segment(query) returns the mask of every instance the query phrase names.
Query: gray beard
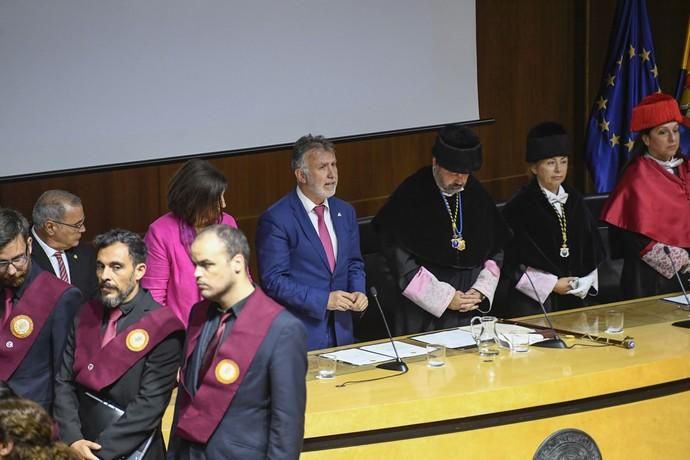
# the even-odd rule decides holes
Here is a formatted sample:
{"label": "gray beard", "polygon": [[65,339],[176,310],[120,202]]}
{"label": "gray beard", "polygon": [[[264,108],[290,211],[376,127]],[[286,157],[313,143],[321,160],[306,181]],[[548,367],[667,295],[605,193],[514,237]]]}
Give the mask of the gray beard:
{"label": "gray beard", "polygon": [[125,292],[121,291],[114,297],[105,297],[101,295],[100,298],[101,301],[106,308],[111,309],[115,308],[121,305],[126,298],[132,293],[136,285],[135,283],[130,284]]}

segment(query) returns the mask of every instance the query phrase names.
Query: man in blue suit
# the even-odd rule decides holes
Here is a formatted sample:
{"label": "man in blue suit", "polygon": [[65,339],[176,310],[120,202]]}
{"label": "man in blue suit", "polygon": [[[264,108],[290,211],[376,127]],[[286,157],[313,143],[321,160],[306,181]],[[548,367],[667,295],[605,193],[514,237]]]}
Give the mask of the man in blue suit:
{"label": "man in blue suit", "polygon": [[259,220],[256,241],[259,271],[265,292],[289,310],[303,322],[307,331],[308,350],[353,343],[352,312],[362,312],[368,307],[368,300],[365,294],[365,275],[360,250],[358,226],[352,205],[334,197],[338,178],[334,144],[322,136],[305,135],[294,145],[291,165],[297,181],[297,187],[267,210]]}

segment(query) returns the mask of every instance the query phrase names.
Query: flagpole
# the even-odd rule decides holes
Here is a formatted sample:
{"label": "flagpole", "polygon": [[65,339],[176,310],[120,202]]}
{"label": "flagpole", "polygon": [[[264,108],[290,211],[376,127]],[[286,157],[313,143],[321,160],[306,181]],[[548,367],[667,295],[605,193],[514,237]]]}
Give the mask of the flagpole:
{"label": "flagpole", "polygon": [[688,69],[688,61],[690,53],[690,14],[688,20],[684,50],[678,79],[675,96],[676,100],[680,101],[685,84],[685,80],[687,75]]}

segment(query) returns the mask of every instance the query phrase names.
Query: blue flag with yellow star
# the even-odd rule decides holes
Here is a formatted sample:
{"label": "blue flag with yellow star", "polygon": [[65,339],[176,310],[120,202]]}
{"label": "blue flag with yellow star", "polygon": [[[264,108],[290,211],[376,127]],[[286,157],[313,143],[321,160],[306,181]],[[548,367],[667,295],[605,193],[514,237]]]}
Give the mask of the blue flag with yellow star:
{"label": "blue flag with yellow star", "polygon": [[640,100],[649,94],[660,90],[651,32],[647,15],[646,0],[618,0],[614,23],[609,42],[609,49],[599,94],[593,106],[587,128],[586,143],[586,159],[597,193],[611,192],[616,183],[620,169],[628,159],[634,142],[634,136],[629,129],[632,108],[638,104]]}

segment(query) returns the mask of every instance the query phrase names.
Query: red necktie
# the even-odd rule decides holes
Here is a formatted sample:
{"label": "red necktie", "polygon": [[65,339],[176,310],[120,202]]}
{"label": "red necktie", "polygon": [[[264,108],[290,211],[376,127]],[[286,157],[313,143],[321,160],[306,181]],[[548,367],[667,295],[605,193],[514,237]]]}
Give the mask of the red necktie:
{"label": "red necktie", "polygon": [[69,280],[67,272],[62,256],[63,252],[61,251],[56,251],[53,256],[57,259],[59,270],[59,275],[60,279],[68,283],[69,283]]}
{"label": "red necktie", "polygon": [[202,381],[204,376],[209,369],[214,359],[222,337],[226,326],[226,322],[233,313],[233,310],[229,310],[221,315],[219,324],[214,335],[210,341],[205,351],[199,376],[199,381]]}
{"label": "red necktie", "polygon": [[11,289],[5,287],[5,308],[3,317],[1,327],[4,327],[9,319],[12,311],[12,302],[13,294]]}
{"label": "red necktie", "polygon": [[107,326],[102,338],[101,344],[101,348],[105,347],[110,341],[116,337],[117,333],[117,323],[118,319],[122,316],[122,312],[119,307],[115,307],[110,310],[109,319]]}
{"label": "red necktie", "polygon": [[326,253],[330,269],[333,273],[335,266],[335,256],[331,238],[324,219],[325,205],[322,204],[314,207],[314,211],[317,215],[317,222],[319,237]]}

